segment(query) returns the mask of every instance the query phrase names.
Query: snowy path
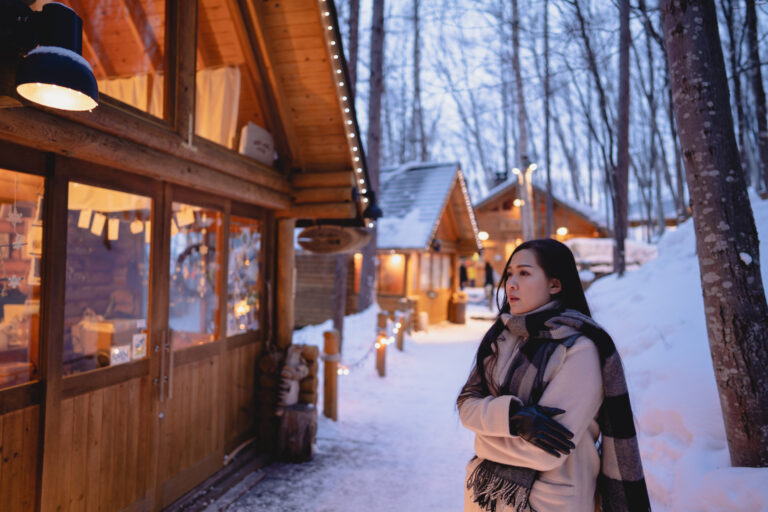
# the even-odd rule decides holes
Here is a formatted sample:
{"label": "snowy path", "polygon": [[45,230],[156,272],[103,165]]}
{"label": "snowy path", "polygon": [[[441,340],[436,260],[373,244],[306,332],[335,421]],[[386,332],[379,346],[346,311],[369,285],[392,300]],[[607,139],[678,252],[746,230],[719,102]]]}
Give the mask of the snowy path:
{"label": "snowy path", "polygon": [[409,340],[402,354],[390,345],[387,356],[387,377],[378,378],[372,357],[349,375],[340,379],[339,423],[335,423],[320,415],[315,457],[309,464],[274,464],[267,468],[266,477],[231,507],[230,511],[320,512],[365,511],[376,512],[417,510],[462,511],[464,468],[472,453],[472,434],[461,426],[454,405],[456,396],[467,375],[476,346],[490,322],[470,319],[466,326],[447,324],[434,327],[427,333],[419,333]]}

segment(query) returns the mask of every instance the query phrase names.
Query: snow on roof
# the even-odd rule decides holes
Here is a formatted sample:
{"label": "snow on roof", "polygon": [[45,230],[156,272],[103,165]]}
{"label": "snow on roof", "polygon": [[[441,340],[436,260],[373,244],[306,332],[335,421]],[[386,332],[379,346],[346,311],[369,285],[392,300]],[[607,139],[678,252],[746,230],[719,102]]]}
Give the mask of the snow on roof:
{"label": "snow on roof", "polygon": [[[553,192],[553,199],[558,202],[574,211],[600,227],[607,229],[608,225],[605,215],[599,212],[588,205],[558,195]],[[475,204],[475,208],[479,207],[500,195],[511,187],[516,187],[518,183],[518,176],[514,176],[502,182],[489,190],[487,194],[483,197]],[[542,195],[546,194],[546,190],[532,183],[532,188]]]}
{"label": "snow on roof", "polygon": [[428,246],[433,229],[437,223],[459,168],[459,162],[439,163],[429,163],[411,162],[395,168],[389,168],[381,170],[378,202],[385,216],[377,221],[377,246],[381,249],[423,249]]}
{"label": "snow on roof", "polygon": [[[592,265],[601,264],[607,264],[612,266],[613,260],[613,253],[615,242],[613,238],[582,238],[578,237],[569,239],[564,242],[572,251],[577,263]],[[625,240],[625,258],[628,264],[634,264],[641,265],[656,258],[658,254],[657,246],[631,240]]]}

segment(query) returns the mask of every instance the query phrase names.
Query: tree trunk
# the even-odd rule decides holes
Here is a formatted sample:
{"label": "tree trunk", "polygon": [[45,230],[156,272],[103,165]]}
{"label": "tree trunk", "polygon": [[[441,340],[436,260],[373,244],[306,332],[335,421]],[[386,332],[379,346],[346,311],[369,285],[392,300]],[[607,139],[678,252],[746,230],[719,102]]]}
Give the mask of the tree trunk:
{"label": "tree trunk", "polygon": [[349,0],[350,15],[349,18],[349,46],[348,67],[350,82],[350,89],[353,99],[356,95],[357,63],[359,43],[359,15],[360,5],[359,0]]}
{"label": "tree trunk", "polygon": [[520,60],[520,22],[518,6],[518,0],[512,0],[512,43],[513,47],[512,64],[515,81],[516,95],[518,132],[517,145],[517,157],[520,164],[520,172],[523,177],[522,186],[518,188],[524,203],[521,209],[522,216],[523,240],[529,240],[534,237],[533,228],[533,221],[532,198],[527,197],[527,188],[526,180],[530,179],[530,175],[526,175],[530,163],[528,149],[529,142],[526,121],[526,111]]}
{"label": "tree trunk", "polygon": [[759,175],[762,179],[764,189],[768,190],[768,124],[765,92],[763,86],[758,42],[757,19],[754,0],[746,0],[746,22],[748,47],[749,75],[753,91],[758,130],[757,139],[759,154]]}
{"label": "tree trunk", "polygon": [[664,0],[660,3],[677,121],[692,204],[698,256],[709,340],[732,463],[736,466],[768,466],[768,354],[768,307],[761,277],[757,235],[734,133],[725,68],[713,0],[684,1]]}
{"label": "tree trunk", "polygon": [[617,163],[615,174],[614,228],[616,245],[614,251],[614,270],[621,277],[626,270],[625,251],[625,241],[627,233],[627,209],[628,187],[629,157],[629,112],[630,108],[629,87],[629,50],[631,37],[629,23],[629,0],[619,0],[620,25],[619,66],[619,78],[617,144]]}
{"label": "tree trunk", "polygon": [[728,34],[728,54],[733,87],[734,100],[737,116],[737,138],[741,165],[745,172],[747,182],[749,185],[750,177],[745,158],[745,118],[740,79],[741,71],[738,57],[739,37],[737,37],[735,26],[736,26],[735,19],[734,0],[721,0],[721,6]]}
{"label": "tree trunk", "polygon": [[424,127],[423,112],[421,97],[420,64],[421,41],[420,40],[420,21],[419,12],[420,0],[413,0],[413,15],[414,31],[413,54],[413,74],[414,90],[412,120],[412,131],[414,139],[418,138],[417,145],[413,150],[414,154],[419,156],[420,161],[424,162],[428,161],[428,157],[426,139]]}
{"label": "tree trunk", "polygon": [[[368,117],[367,165],[370,179],[369,187],[375,191],[379,190],[379,175],[381,136],[381,101],[383,90],[383,65],[385,32],[384,27],[384,0],[374,0],[371,29],[369,102]],[[376,227],[371,228],[371,240],[362,250],[363,258],[361,270],[358,303],[359,312],[366,309],[374,302],[375,292]]]}
{"label": "tree trunk", "polygon": [[[546,179],[546,213],[545,238],[551,237],[553,230],[553,204],[550,162],[550,78],[549,55],[549,19],[548,15],[549,5],[549,0],[544,0],[544,44],[545,78],[544,83],[545,111],[545,157]],[[578,189],[577,192],[577,201],[578,199]]]}

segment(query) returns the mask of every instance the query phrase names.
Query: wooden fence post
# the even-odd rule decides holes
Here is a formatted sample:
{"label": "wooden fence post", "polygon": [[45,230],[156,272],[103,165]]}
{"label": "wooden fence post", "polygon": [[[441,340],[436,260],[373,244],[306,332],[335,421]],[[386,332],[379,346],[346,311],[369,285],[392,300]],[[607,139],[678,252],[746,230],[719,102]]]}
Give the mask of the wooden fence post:
{"label": "wooden fence post", "polygon": [[396,346],[399,351],[404,351],[404,341],[406,326],[405,327],[406,319],[405,320],[406,314],[400,310],[395,313],[395,324],[393,330],[395,336],[396,342]]}
{"label": "wooden fence post", "polygon": [[380,377],[385,377],[386,373],[386,347],[388,314],[385,312],[380,312],[378,315],[378,323],[376,349],[376,367]]}
{"label": "wooden fence post", "polygon": [[323,414],[334,421],[338,421],[338,372],[339,350],[339,334],[336,329],[324,332],[324,391]]}

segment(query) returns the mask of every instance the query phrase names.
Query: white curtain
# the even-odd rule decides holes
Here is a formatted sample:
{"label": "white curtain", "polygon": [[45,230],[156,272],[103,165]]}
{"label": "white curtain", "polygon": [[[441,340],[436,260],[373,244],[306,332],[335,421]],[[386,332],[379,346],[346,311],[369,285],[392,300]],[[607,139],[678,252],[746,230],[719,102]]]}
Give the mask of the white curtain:
{"label": "white curtain", "polygon": [[98,80],[99,94],[104,94],[119,100],[141,110],[158,117],[162,117],[163,109],[163,88],[164,84],[163,75],[154,75],[152,78],[152,89],[150,94],[148,94],[149,81],[149,75],[144,74],[128,77]]}
{"label": "white curtain", "polygon": [[198,71],[196,82],[197,89],[196,100],[196,134],[207,139],[235,150],[234,144],[237,126],[241,85],[241,76],[240,69],[236,67],[222,67],[214,69],[205,69]]}

